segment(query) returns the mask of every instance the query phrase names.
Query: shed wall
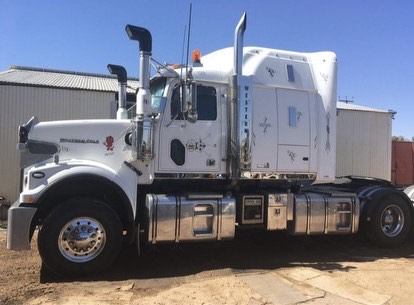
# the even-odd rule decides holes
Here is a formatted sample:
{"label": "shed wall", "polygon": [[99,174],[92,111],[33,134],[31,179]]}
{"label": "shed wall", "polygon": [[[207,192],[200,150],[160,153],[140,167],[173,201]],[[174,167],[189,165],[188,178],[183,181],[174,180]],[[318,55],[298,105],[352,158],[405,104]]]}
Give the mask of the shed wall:
{"label": "shed wall", "polygon": [[114,93],[93,91],[60,89],[36,87],[5,85],[0,85],[0,141],[1,145],[0,154],[0,195],[5,196],[8,201],[12,202],[16,200],[19,192],[19,182],[20,178],[19,169],[19,155],[16,150],[17,134],[17,130],[18,126],[25,123],[34,115],[38,117],[40,121],[76,119],[87,119],[114,118],[116,115],[116,105]]}
{"label": "shed wall", "polygon": [[392,114],[385,112],[375,112],[338,109],[337,126],[337,176],[353,175],[379,178],[391,181],[391,162],[392,122]]}

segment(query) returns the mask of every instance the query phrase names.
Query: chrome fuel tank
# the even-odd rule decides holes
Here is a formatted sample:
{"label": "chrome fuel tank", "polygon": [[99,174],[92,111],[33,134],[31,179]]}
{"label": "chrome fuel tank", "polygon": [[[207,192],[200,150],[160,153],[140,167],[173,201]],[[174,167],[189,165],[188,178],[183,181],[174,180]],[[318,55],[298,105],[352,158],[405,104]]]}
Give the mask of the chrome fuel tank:
{"label": "chrome fuel tank", "polygon": [[294,218],[288,227],[289,233],[295,235],[334,234],[343,234],[356,233],[358,230],[360,208],[358,198],[354,195],[350,193],[337,195],[333,194],[313,193],[310,192],[294,195]]}
{"label": "chrome fuel tank", "polygon": [[234,198],[230,197],[225,197],[220,194],[189,194],[185,196],[177,196],[161,194],[148,194],[146,197],[146,207],[148,211],[149,224],[148,227],[148,241],[154,244],[158,242],[174,242],[200,240],[215,240],[232,239],[235,234],[235,208],[236,202]]}

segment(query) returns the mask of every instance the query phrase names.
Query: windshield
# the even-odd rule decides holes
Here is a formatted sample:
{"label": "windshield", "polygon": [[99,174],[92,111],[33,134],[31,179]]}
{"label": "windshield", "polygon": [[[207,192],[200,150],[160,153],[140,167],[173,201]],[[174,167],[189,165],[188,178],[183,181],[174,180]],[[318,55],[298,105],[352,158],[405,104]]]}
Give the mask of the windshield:
{"label": "windshield", "polygon": [[151,105],[154,112],[158,113],[162,111],[163,111],[164,106],[163,99],[164,101],[163,96],[166,83],[166,78],[164,77],[156,77],[151,80],[150,85],[150,90],[152,98],[152,100]]}

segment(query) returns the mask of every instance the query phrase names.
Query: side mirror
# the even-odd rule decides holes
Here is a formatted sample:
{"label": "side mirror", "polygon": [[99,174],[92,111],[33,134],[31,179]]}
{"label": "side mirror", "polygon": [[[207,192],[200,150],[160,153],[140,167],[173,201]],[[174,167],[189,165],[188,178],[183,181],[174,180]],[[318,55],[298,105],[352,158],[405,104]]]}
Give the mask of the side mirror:
{"label": "side mirror", "polygon": [[180,98],[181,112],[184,114],[188,112],[189,107],[188,96],[189,96],[188,91],[187,85],[183,82],[181,83],[180,92]]}
{"label": "side mirror", "polygon": [[198,118],[197,105],[197,84],[195,83],[191,83],[188,88],[189,90],[189,107],[187,115],[187,120],[192,123],[194,123],[196,122]]}
{"label": "side mirror", "polygon": [[180,100],[181,104],[181,110],[184,115],[189,122],[194,123],[196,122],[198,118],[197,107],[197,84],[194,82],[186,84],[184,82],[181,86],[180,90],[181,98]]}

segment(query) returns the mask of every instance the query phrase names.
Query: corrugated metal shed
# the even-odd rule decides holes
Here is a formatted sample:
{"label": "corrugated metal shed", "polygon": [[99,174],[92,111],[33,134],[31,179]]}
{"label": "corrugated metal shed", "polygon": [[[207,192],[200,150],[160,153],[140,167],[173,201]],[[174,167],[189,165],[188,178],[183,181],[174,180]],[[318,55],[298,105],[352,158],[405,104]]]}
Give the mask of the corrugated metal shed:
{"label": "corrugated metal shed", "polygon": [[[0,142],[2,146],[0,152],[0,196],[4,196],[9,201],[16,201],[19,191],[19,155],[16,150],[17,132],[18,126],[26,122],[35,114],[40,121],[72,119],[86,119],[115,118],[117,109],[116,96],[118,89],[117,79],[108,75],[104,75],[21,67],[13,66],[10,70],[0,73]],[[134,93],[139,84],[136,79],[128,80],[129,93]]]}
{"label": "corrugated metal shed", "polygon": [[391,111],[387,111],[341,102],[337,102],[337,176],[355,175],[379,178],[391,181],[391,164],[392,118],[395,113]]}
{"label": "corrugated metal shed", "polygon": [[[16,85],[35,86],[83,90],[106,92],[117,92],[118,88],[118,83],[116,77],[112,75],[108,75],[87,73],[70,71],[65,71],[27,67],[17,66],[11,66],[10,70],[0,73],[0,84]],[[138,86],[138,79],[128,79],[128,93],[135,93],[136,89]]]}

